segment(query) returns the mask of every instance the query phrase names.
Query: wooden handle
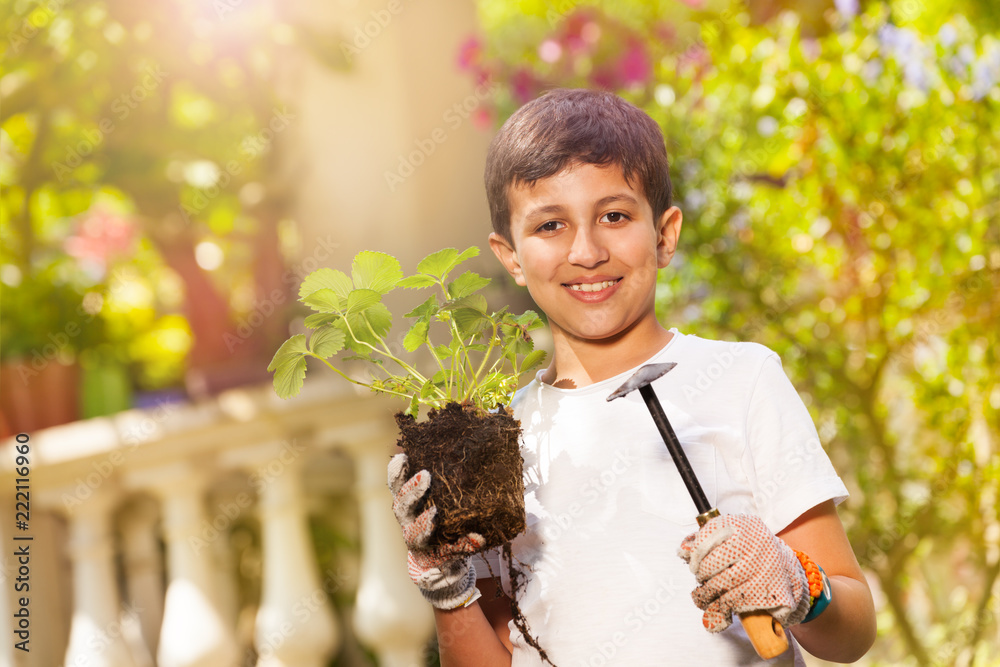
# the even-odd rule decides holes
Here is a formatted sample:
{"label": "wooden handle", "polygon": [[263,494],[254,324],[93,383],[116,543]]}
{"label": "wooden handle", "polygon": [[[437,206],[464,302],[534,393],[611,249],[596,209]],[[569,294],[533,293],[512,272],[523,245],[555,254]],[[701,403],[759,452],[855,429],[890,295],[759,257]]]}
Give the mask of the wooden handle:
{"label": "wooden handle", "polygon": [[763,659],[769,659],[784,653],[788,648],[788,641],[783,627],[769,614],[765,611],[751,611],[739,614],[744,629],[759,656]]}

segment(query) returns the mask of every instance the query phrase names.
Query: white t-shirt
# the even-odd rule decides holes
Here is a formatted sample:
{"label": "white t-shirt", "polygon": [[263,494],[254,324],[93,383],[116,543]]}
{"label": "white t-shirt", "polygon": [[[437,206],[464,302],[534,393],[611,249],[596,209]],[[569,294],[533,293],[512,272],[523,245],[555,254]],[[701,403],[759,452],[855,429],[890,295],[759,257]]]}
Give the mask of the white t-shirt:
{"label": "white t-shirt", "polygon": [[[613,378],[578,389],[557,389],[536,379],[518,393],[511,405],[522,424],[527,530],[512,541],[512,553],[527,582],[517,597],[530,631],[557,667],[762,664],[737,620],[724,633],[712,634],[702,627],[701,612],[689,597],[697,582],[676,551],[685,536],[697,530],[696,509],[638,391],[609,403],[605,399],[637,370],[633,368]],[[807,510],[830,498],[839,504],[848,494],[823,449],[809,414],[773,352],[759,344],[710,341],[673,330],[672,340],[647,363],[677,362],[675,368],[652,385],[712,506],[724,513],[758,514],[773,532],[780,531]],[[499,572],[503,589],[511,595],[507,566],[496,551],[473,559],[480,578]],[[544,664],[510,622],[514,667]],[[794,640],[792,649],[767,665],[804,665]]]}

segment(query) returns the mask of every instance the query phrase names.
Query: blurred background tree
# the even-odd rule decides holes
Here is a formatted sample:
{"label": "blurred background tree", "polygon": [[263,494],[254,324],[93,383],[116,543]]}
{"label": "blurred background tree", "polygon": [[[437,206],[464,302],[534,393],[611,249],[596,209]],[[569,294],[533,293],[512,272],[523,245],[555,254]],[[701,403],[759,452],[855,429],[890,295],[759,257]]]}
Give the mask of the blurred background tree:
{"label": "blurred background tree", "polygon": [[461,62],[477,80],[493,77],[503,84],[494,108],[498,125],[517,107],[549,88],[560,86],[611,89],[646,110],[664,128],[678,203],[686,214],[680,252],[662,278],[658,301],[662,322],[704,337],[758,341],[777,351],[815,419],[824,443],[853,494],[843,515],[852,543],[876,590],[881,637],[868,664],[1000,665],[997,574],[1000,569],[1000,361],[1000,290],[1000,48],[995,2],[837,3],[840,11],[817,3],[750,3],[749,7],[703,1],[553,3],[480,0],[483,32],[466,42]]}
{"label": "blurred background tree", "polygon": [[[293,175],[284,156],[295,111],[283,105],[281,93],[290,45],[307,52],[317,43],[307,27],[292,25],[264,4],[235,11],[230,3],[196,3],[178,0],[150,5],[85,0],[60,6],[4,0],[2,106],[3,151],[0,155],[0,209],[5,227],[0,252],[5,297],[42,305],[49,293],[75,294],[54,321],[39,327],[37,308],[5,308],[3,357],[29,360],[51,342],[43,337],[72,323],[80,331],[58,347],[61,357],[108,361],[128,369],[128,382],[143,390],[185,385],[193,393],[208,393],[252,379],[265,379],[264,366],[286,332],[285,309],[291,298],[282,251],[294,233],[287,206]],[[341,56],[317,46],[315,53],[331,67],[347,67]],[[270,316],[253,319],[254,336],[246,335],[247,320],[263,309]],[[98,408],[82,416],[106,413]]]}

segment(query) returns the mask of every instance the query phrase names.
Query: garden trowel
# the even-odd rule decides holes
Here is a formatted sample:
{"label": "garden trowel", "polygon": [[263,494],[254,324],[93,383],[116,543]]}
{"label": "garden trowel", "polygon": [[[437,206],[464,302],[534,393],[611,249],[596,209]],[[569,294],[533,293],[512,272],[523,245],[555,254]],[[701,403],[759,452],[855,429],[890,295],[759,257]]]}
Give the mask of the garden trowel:
{"label": "garden trowel", "polygon": [[[719,515],[719,511],[711,506],[650,383],[674,369],[676,362],[643,365],[631,378],[608,397],[608,401],[622,397],[638,389],[660,433],[684,483],[699,513],[697,517],[698,526],[702,526],[711,519]],[[764,610],[739,613],[743,627],[759,656],[765,660],[782,654],[788,647],[788,641],[783,627]]]}

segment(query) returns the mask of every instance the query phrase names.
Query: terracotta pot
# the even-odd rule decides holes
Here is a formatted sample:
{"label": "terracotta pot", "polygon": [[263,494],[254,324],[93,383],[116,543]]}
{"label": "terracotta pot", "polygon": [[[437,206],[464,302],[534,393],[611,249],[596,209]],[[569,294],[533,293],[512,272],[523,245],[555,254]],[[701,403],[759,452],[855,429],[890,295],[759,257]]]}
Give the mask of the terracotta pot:
{"label": "terracotta pot", "polygon": [[25,359],[11,359],[0,364],[0,406],[3,416],[0,428],[10,431],[2,434],[6,437],[23,432],[29,432],[74,421],[79,418],[79,394],[80,370],[77,362],[65,363],[54,360],[35,365]]}

